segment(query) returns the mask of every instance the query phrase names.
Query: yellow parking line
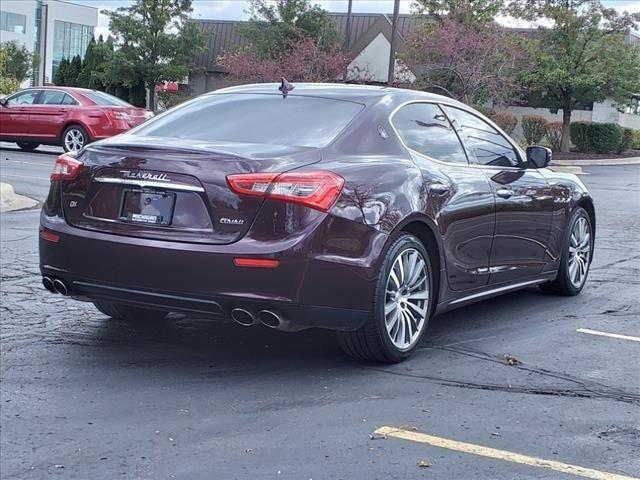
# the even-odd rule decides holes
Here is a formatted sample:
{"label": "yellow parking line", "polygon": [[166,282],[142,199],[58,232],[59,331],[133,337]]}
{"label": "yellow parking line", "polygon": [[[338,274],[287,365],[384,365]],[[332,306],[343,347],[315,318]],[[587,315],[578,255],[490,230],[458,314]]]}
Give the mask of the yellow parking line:
{"label": "yellow parking line", "polygon": [[549,469],[563,473],[575,475],[594,480],[640,480],[637,478],[605,472],[560,462],[547,460],[511,452],[453,440],[406,430],[385,426],[377,429],[374,434],[386,437],[391,437],[426,444],[455,451],[477,455],[536,467]]}
{"label": "yellow parking line", "polygon": [[576,331],[580,333],[591,334],[591,335],[602,336],[613,338],[633,341],[640,342],[640,337],[631,336],[604,332],[583,328],[578,328]]}

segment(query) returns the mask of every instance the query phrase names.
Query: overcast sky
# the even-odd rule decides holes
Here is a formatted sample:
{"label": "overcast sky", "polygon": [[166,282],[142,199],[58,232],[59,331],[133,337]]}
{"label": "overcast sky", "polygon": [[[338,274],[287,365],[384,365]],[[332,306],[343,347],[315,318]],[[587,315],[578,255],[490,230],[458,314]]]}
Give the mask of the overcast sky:
{"label": "overcast sky", "polygon": [[[194,18],[225,20],[246,20],[249,16],[246,11],[248,7],[248,0],[193,0],[193,6],[194,10],[193,14]],[[393,13],[393,0],[353,0],[353,11],[357,13]],[[130,4],[130,1],[122,0],[70,0],[75,3],[79,3],[95,7],[101,10],[108,9],[113,9]],[[640,12],[640,0],[604,0],[603,4],[623,11]],[[335,12],[346,12],[348,0],[316,0],[312,3],[319,4],[328,11]],[[108,33],[108,18],[100,13],[96,35]],[[400,7],[401,13],[410,13],[413,0],[401,0]],[[513,20],[506,20],[505,23],[514,24]]]}

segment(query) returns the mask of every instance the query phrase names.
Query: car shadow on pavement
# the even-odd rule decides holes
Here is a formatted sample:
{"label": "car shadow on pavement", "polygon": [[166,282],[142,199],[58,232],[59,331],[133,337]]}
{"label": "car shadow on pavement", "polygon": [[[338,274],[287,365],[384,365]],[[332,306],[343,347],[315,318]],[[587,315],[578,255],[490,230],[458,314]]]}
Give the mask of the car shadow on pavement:
{"label": "car shadow on pavement", "polygon": [[0,146],[0,153],[5,151],[10,152],[16,152],[23,153],[31,155],[33,154],[44,155],[59,155],[65,152],[62,148],[52,147],[47,148],[47,150],[42,150],[38,149],[31,151],[26,152],[21,149],[17,147],[12,147]]}
{"label": "car shadow on pavement", "polygon": [[[193,317],[170,316],[161,322],[134,324],[106,318],[97,314],[91,344],[104,348],[105,356],[134,356],[137,362],[186,367],[193,365],[213,365],[219,368],[236,368],[250,366],[260,369],[281,369],[285,368],[306,369],[367,365],[343,354],[332,331],[314,329],[293,333],[279,332],[260,325],[244,328],[230,321]],[[535,289],[529,289],[480,303],[435,317],[430,322],[423,345],[409,361],[415,366],[439,353],[428,346],[469,342],[495,335],[507,335],[522,318],[523,311],[533,311],[553,302],[558,298],[545,295]],[[86,343],[88,337],[82,334],[82,343]]]}

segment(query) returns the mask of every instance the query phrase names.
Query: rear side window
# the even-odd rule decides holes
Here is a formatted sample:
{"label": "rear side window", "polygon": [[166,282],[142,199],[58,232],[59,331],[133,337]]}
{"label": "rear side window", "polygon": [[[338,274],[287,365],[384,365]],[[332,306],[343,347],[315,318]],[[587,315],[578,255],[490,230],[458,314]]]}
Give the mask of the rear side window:
{"label": "rear side window", "polygon": [[458,137],[440,107],[434,104],[422,103],[412,103],[401,108],[392,118],[392,122],[406,146],[418,152],[436,160],[452,163],[467,163],[467,157]]}
{"label": "rear side window", "polygon": [[518,154],[509,141],[493,127],[482,119],[462,110],[445,106],[444,109],[463,139],[469,153],[470,161],[480,165],[484,165],[506,167],[510,166],[515,167],[521,166]]}
{"label": "rear side window", "polygon": [[269,144],[320,148],[329,144],[364,107],[359,103],[324,98],[290,95],[284,98],[280,95],[260,94],[232,94],[226,93],[201,97],[176,108],[148,122],[132,133],[137,135],[180,138],[210,142],[227,142]]}
{"label": "rear side window", "polygon": [[116,97],[103,92],[97,91],[83,91],[82,94],[98,105],[105,106],[113,106],[132,107],[132,105]]}
{"label": "rear side window", "polygon": [[56,90],[45,90],[42,94],[38,100],[37,104],[52,105],[72,105],[76,103],[75,100],[64,92]]}

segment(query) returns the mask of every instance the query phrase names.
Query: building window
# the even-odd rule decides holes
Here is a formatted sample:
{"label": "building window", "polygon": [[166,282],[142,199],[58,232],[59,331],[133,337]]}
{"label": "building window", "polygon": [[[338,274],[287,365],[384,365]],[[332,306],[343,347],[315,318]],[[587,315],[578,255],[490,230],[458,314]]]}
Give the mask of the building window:
{"label": "building window", "polygon": [[636,96],[634,96],[624,108],[624,113],[626,113],[636,115],[640,115],[640,95]]}
{"label": "building window", "polygon": [[5,31],[22,34],[26,34],[26,15],[18,14],[5,11],[1,11],[0,14],[0,30]]}
{"label": "building window", "polygon": [[77,55],[83,57],[90,41],[94,34],[92,26],[85,25],[55,20],[54,25],[53,52],[52,60],[53,68],[52,74],[55,75],[55,71],[60,62],[64,58],[70,60]]}

